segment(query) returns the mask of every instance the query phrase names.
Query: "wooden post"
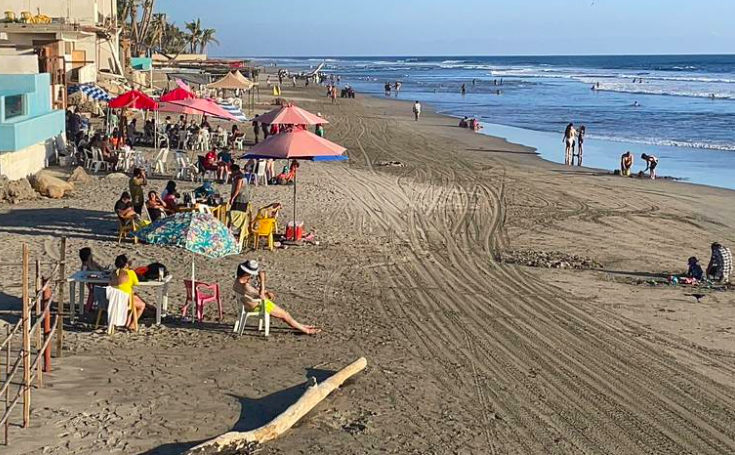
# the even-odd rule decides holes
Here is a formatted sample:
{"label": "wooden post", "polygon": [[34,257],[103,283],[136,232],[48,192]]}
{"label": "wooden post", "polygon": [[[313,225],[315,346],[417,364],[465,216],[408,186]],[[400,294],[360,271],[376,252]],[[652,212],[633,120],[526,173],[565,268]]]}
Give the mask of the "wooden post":
{"label": "wooden post", "polygon": [[22,249],[23,262],[22,279],[22,344],[23,370],[23,428],[29,428],[30,418],[30,377],[31,373],[30,338],[30,319],[29,296],[29,256],[27,244],[23,244]]}
{"label": "wooden post", "polygon": [[[56,331],[57,343],[57,352],[56,354],[58,358],[62,358],[63,342],[64,291],[66,286],[66,237],[61,237],[60,254],[60,261],[57,304],[57,316],[58,314]],[[70,300],[74,298],[74,296],[70,296]]]}
{"label": "wooden post", "polygon": [[[6,339],[8,339],[6,346],[6,360],[5,377],[7,382],[10,372],[10,359],[11,341],[9,340],[10,334],[10,327],[9,323],[6,327]],[[6,419],[4,426],[4,443],[7,447],[8,444],[9,430],[9,419]],[[8,411],[9,405],[9,388],[5,393],[5,413],[9,412]]]}
{"label": "wooden post", "polygon": [[[38,321],[42,313],[42,307],[43,295],[38,295],[43,286],[41,271],[41,261],[37,258],[36,263],[35,292],[34,295],[36,299],[35,308],[36,321]],[[39,326],[36,331],[35,342],[36,340],[36,353],[37,357],[40,357],[43,344],[42,332],[42,328]],[[43,387],[43,365],[39,360],[37,363],[37,383],[39,387]]]}

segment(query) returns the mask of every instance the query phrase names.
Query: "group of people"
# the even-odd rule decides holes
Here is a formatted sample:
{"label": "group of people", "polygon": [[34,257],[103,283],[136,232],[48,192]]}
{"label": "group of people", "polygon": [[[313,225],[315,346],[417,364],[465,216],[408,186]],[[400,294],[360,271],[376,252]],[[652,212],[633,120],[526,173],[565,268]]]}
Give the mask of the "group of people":
{"label": "group of people", "polygon": [[733,270],[733,263],[731,250],[720,243],[716,242],[711,245],[711,258],[705,271],[703,270],[697,257],[690,257],[688,260],[688,268],[685,278],[687,284],[695,284],[706,279],[723,284],[729,283]]}
{"label": "group of people", "polygon": [[392,85],[390,82],[386,82],[384,86],[385,95],[387,96],[391,96],[391,92],[396,96],[394,97],[398,97],[400,92],[402,88],[402,82],[398,81],[395,81]]}
{"label": "group of people", "polygon": [[565,165],[569,165],[574,166],[576,157],[578,167],[582,165],[586,128],[583,124],[579,129],[576,129],[573,123],[569,123],[565,130],[563,141],[565,145]]}
{"label": "group of people", "polygon": [[[658,157],[644,153],[640,157],[646,164],[646,168],[640,173],[644,176],[647,171],[651,179],[656,179],[656,169],[659,163]],[[622,176],[631,176],[634,163],[634,156],[630,151],[626,151],[621,157],[620,172]]]}
{"label": "group of people", "polygon": [[459,125],[460,128],[467,128],[477,132],[481,130],[482,126],[478,119],[466,117],[460,120]]}

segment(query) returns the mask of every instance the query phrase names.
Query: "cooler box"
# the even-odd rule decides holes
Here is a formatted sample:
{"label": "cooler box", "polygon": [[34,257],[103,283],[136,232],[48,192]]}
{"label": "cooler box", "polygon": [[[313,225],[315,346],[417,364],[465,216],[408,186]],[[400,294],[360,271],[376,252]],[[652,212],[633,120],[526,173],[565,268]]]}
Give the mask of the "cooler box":
{"label": "cooler box", "polygon": [[304,226],[304,222],[295,222],[297,223],[291,222],[288,223],[286,229],[286,239],[294,241],[301,241],[303,236]]}

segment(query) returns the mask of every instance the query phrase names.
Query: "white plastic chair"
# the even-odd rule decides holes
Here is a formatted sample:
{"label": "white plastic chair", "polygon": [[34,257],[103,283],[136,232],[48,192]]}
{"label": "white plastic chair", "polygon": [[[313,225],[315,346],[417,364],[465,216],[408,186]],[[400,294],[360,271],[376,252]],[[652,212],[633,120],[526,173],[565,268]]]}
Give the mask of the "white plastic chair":
{"label": "white plastic chair", "polygon": [[167,148],[162,148],[155,157],[154,172],[160,175],[166,174],[166,167],[168,159],[169,149]]}
{"label": "white plastic chair", "polygon": [[236,138],[233,144],[234,146],[237,150],[244,150],[244,137],[242,136]]}
{"label": "white plastic chair", "polygon": [[176,152],[176,170],[175,179],[181,180],[186,179],[194,181],[197,170],[196,166],[192,165],[189,158],[186,153],[182,152]]}
{"label": "white plastic chair", "polygon": [[234,323],[233,333],[237,333],[238,336],[242,336],[249,317],[257,317],[259,322],[258,327],[258,331],[264,331],[264,336],[268,337],[270,330],[270,314],[266,311],[266,307],[265,303],[261,301],[259,304],[259,311],[255,312],[246,312],[244,306],[240,304],[238,320]]}
{"label": "white plastic chair", "polygon": [[101,150],[95,147],[93,147],[91,151],[92,155],[91,168],[95,173],[100,172],[103,168],[109,172],[110,166],[109,168],[109,163],[103,160]]}
{"label": "white plastic chair", "polygon": [[254,182],[256,186],[260,185],[262,181],[262,183],[267,186],[268,184],[267,175],[266,173],[267,165],[265,160],[258,160],[255,171]]}

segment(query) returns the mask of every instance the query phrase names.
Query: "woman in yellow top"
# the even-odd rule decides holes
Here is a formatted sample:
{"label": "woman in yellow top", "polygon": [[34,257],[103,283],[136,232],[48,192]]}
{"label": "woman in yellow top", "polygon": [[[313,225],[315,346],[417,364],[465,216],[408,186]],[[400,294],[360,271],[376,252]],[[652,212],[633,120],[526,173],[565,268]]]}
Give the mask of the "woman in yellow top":
{"label": "woman in yellow top", "polygon": [[[118,289],[132,296],[133,300],[133,306],[139,319],[142,315],[146,307],[146,303],[141,298],[134,294],[134,287],[138,285],[139,281],[135,272],[129,268],[131,263],[125,255],[120,255],[115,260],[115,269],[111,275],[110,285],[114,288]],[[128,329],[133,329],[134,319],[131,313],[128,318],[127,325]]]}

